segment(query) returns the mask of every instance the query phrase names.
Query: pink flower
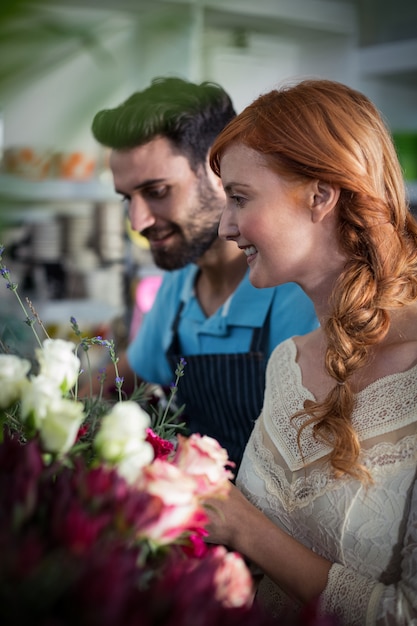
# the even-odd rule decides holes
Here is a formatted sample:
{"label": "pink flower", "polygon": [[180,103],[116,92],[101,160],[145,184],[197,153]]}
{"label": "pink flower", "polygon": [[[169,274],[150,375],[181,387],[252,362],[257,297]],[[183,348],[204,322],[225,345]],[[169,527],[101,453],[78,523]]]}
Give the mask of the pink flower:
{"label": "pink flower", "polygon": [[146,428],[146,441],[152,445],[154,450],[155,458],[166,459],[170,456],[174,449],[174,445],[173,443],[158,436],[151,428]]}
{"label": "pink flower", "polygon": [[188,537],[188,543],[181,547],[183,551],[188,557],[193,557],[198,559],[202,559],[207,553],[209,549],[209,545],[205,542],[203,537],[208,536],[208,531],[202,528],[197,534],[193,534]]}
{"label": "pink flower", "polygon": [[241,556],[235,552],[229,552],[222,546],[216,546],[213,550],[213,555],[218,561],[218,565],[214,577],[216,588],[215,597],[223,606],[230,607],[234,607],[249,606],[253,600],[253,587],[251,575]]}
{"label": "pink flower", "polygon": [[205,513],[196,496],[196,485],[194,479],[172,464],[156,458],[153,463],[143,469],[143,473],[137,487],[150,495],[158,497],[163,504],[160,514],[157,519],[143,528],[143,536],[159,544],[165,544],[173,542],[183,534],[191,534],[200,530],[204,532],[204,526],[208,521]]}
{"label": "pink flower", "polygon": [[[224,625],[231,626],[270,626],[277,623],[265,615],[257,604],[252,603],[253,592],[250,574],[240,577],[235,589],[229,584],[227,572],[235,568],[231,558],[229,563],[225,564],[225,559],[229,559],[226,549],[209,546],[204,559],[180,559],[174,551],[168,555],[163,569],[149,591],[153,598],[152,605],[160,609],[156,615],[154,609],[152,622],[172,626],[183,626],[187,624],[202,626]],[[226,584],[226,588],[221,592],[218,584]],[[236,554],[233,562],[239,558]]]}
{"label": "pink flower", "polygon": [[233,478],[233,473],[226,467],[234,465],[228,458],[226,450],[221,447],[217,440],[207,436],[202,436],[198,434],[194,434],[187,438],[178,434],[178,446],[173,460],[173,464],[188,474],[194,477],[197,483],[197,494],[200,498],[215,497],[225,497],[228,495],[230,488],[229,480]]}

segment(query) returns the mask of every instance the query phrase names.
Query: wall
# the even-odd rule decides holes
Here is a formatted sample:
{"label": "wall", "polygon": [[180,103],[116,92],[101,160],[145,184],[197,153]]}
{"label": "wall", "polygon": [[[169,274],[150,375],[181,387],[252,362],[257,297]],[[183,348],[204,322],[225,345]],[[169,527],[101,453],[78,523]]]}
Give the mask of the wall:
{"label": "wall", "polygon": [[278,38],[270,34],[250,33],[245,34],[244,44],[237,45],[233,40],[233,33],[223,33],[223,37],[219,37],[219,33],[211,31],[206,34],[207,40],[204,70],[205,77],[225,85],[233,98],[236,108],[240,110],[261,93],[274,88],[285,82],[305,77],[324,77],[355,84],[357,79],[354,69],[354,48],[350,37],[336,37],[328,36],[324,43],[322,38],[307,36],[301,40],[287,35]]}
{"label": "wall", "polygon": [[[311,17],[294,29],[294,9],[284,14],[283,29],[278,13],[270,23],[267,17],[254,28],[250,13],[235,13],[243,21],[243,28],[235,28],[239,20],[233,19],[233,26],[228,26],[219,8],[215,23],[201,6],[159,2],[149,5],[136,2],[136,9],[126,8],[116,10],[55,6],[47,11],[55,21],[73,24],[94,35],[93,43],[72,49],[67,58],[62,54],[66,42],[54,40],[43,44],[48,55],[64,59],[41,72],[35,67],[31,76],[27,71],[24,79],[5,92],[3,103],[4,145],[50,145],[59,149],[97,149],[90,132],[91,120],[97,110],[117,104],[134,90],[144,88],[155,75],[173,74],[194,80],[214,79],[228,88],[239,110],[259,93],[274,86],[285,78],[306,75],[328,76],[354,83],[355,74],[350,57],[355,44],[355,33],[332,33],[333,24],[322,29],[313,10],[326,4],[325,0],[302,3],[305,16],[307,7],[311,6]],[[264,0],[258,6],[276,13],[275,4]],[[220,9],[230,3],[233,11],[238,11],[236,2],[225,0]],[[246,2],[246,12],[254,9]],[[28,34],[34,26],[28,24]]]}

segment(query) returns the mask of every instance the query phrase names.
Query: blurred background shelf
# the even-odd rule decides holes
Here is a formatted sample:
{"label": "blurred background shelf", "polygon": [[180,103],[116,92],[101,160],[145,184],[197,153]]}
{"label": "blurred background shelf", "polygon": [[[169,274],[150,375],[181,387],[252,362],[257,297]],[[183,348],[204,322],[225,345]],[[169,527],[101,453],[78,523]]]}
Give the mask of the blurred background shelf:
{"label": "blurred background shelf", "polygon": [[[22,202],[27,206],[48,203],[65,202],[69,201],[74,202],[108,203],[119,202],[120,198],[110,183],[94,179],[86,181],[79,181],[55,180],[51,179],[39,181],[32,181],[16,176],[4,174],[0,176],[0,199],[3,205],[5,201]],[[408,196],[411,204],[417,204],[417,180],[415,181],[406,181]]]}
{"label": "blurred background shelf", "polygon": [[[225,86],[239,112],[257,96],[286,82],[308,77],[320,77],[341,81],[364,92],[379,108],[394,135],[417,134],[417,3],[410,0],[261,0],[99,0],[15,0],[5,5],[1,25],[7,36],[0,40],[0,158],[0,244],[6,245],[5,259],[26,295],[28,289],[36,302],[46,305],[42,312],[52,325],[72,313],[109,327],[109,316],[119,318],[122,310],[125,329],[108,331],[126,339],[137,287],[143,276],[155,270],[149,250],[130,228],[119,196],[115,193],[108,167],[108,154],[92,139],[91,124],[96,111],[115,106],[158,76],[175,75],[196,82],[213,81]],[[89,178],[67,177],[59,166],[66,160],[55,160],[46,174],[6,167],[7,150],[24,146],[41,155],[49,151],[61,158],[79,152],[96,160]],[[417,215],[417,148],[407,155],[402,165],[412,211]],[[6,296],[0,294],[0,340]],[[7,313],[7,325],[13,316]]]}
{"label": "blurred background shelf", "polygon": [[40,203],[38,202],[75,201],[106,202],[117,201],[120,197],[115,192],[111,183],[105,183],[97,179],[93,179],[85,181],[78,181],[58,179],[48,179],[37,181],[28,180],[22,177],[6,174],[0,175],[0,198],[7,199],[18,201]]}

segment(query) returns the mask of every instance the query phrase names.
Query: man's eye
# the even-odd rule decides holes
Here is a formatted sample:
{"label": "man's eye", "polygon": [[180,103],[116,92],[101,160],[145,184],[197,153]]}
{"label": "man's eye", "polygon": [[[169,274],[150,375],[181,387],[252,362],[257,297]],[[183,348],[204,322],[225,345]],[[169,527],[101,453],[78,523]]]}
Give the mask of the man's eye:
{"label": "man's eye", "polygon": [[162,186],[147,188],[144,192],[144,194],[150,198],[156,199],[160,199],[165,197],[167,195],[168,191],[168,187],[164,185]]}
{"label": "man's eye", "polygon": [[128,211],[130,204],[130,197],[127,196],[123,196],[121,199],[121,203],[124,210],[124,211]]}

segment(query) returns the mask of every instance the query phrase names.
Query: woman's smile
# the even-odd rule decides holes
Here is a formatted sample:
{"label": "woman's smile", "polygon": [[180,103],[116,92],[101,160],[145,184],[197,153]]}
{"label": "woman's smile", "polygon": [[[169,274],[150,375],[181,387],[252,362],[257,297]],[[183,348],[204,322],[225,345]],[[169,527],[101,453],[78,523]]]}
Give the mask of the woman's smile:
{"label": "woman's smile", "polygon": [[247,258],[248,262],[249,265],[257,253],[257,250],[255,246],[251,245],[252,246],[247,246],[241,247],[239,246],[243,251]]}

